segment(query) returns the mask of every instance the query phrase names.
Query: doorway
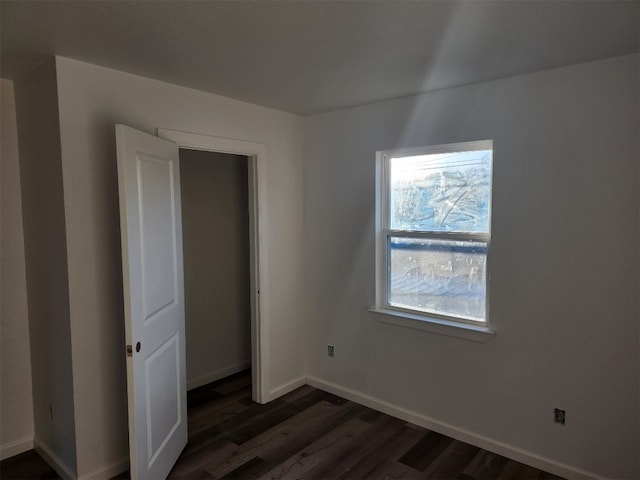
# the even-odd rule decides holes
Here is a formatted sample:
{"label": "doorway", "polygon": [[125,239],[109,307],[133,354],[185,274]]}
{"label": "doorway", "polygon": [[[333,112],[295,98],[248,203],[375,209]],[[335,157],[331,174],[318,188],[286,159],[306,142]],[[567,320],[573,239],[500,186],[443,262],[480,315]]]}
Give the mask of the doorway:
{"label": "doorway", "polygon": [[187,393],[183,257],[179,147],[206,152],[222,152],[245,156],[249,233],[251,381],[253,401],[264,404],[271,398],[265,380],[268,355],[266,339],[267,326],[260,298],[260,285],[265,286],[260,252],[264,250],[261,233],[264,220],[260,206],[264,207],[264,162],[266,150],[263,144],[190,133],[159,129],[158,137],[118,124],[116,132],[122,247],[123,280],[125,307],[125,338],[127,345],[127,394],[128,398],[131,475],[140,478],[158,478],[166,476],[187,442]]}
{"label": "doorway", "polygon": [[249,158],[242,155],[181,148],[179,152],[182,214],[185,306],[187,391],[247,369],[251,367],[251,306],[249,208]]}
{"label": "doorway", "polygon": [[251,329],[251,372],[252,400],[258,403],[265,403],[273,398],[266,380],[270,374],[267,335],[269,322],[260,298],[269,298],[268,284],[264,279],[267,270],[263,266],[264,260],[260,253],[265,250],[264,237],[259,233],[263,230],[265,201],[264,194],[265,165],[267,150],[264,144],[248,141],[175,130],[159,128],[157,132],[158,137],[171,141],[181,149],[226,153],[247,157],[249,238]]}

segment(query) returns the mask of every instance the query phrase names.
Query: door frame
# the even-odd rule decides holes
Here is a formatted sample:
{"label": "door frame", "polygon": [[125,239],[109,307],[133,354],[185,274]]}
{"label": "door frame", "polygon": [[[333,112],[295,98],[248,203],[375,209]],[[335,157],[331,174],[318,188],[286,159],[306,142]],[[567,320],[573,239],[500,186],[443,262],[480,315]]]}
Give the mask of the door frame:
{"label": "door frame", "polygon": [[269,362],[267,334],[268,319],[264,302],[268,299],[268,283],[263,280],[267,270],[264,257],[260,253],[265,251],[263,238],[260,233],[264,231],[266,206],[264,185],[267,148],[261,143],[161,128],[157,128],[157,136],[176,143],[179,148],[247,156],[248,160],[248,200],[249,206],[250,264],[251,331],[252,400],[258,403],[266,403],[269,399],[268,380]]}

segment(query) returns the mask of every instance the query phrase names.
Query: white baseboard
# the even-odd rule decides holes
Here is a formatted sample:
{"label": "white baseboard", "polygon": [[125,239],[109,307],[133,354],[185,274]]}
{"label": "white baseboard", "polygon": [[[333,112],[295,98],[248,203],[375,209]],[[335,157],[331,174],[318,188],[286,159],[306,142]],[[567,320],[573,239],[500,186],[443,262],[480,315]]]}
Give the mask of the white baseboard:
{"label": "white baseboard", "polygon": [[79,476],[77,480],[101,480],[108,479],[112,478],[129,469],[129,457],[127,456],[112,464],[105,467],[100,468],[85,474]]}
{"label": "white baseboard", "polygon": [[270,391],[270,400],[273,400],[290,392],[306,384],[306,377],[301,377],[282,385],[275,388]]}
{"label": "white baseboard", "polygon": [[234,374],[247,369],[251,367],[251,359],[219,369],[203,376],[187,380],[187,389],[188,391]]}
{"label": "white baseboard", "polygon": [[0,445],[0,460],[4,460],[11,457],[25,452],[33,448],[33,436],[29,436],[18,440],[10,442]]}
{"label": "white baseboard", "polygon": [[65,480],[76,480],[76,475],[72,469],[67,465],[47,446],[36,438],[34,438],[34,448],[39,455]]}
{"label": "white baseboard", "polygon": [[387,414],[423,427],[436,432],[506,457],[565,478],[579,480],[604,480],[604,478],[591,473],[535,454],[482,436],[403,408],[343,386],[322,380],[308,375],[305,382],[309,385]]}

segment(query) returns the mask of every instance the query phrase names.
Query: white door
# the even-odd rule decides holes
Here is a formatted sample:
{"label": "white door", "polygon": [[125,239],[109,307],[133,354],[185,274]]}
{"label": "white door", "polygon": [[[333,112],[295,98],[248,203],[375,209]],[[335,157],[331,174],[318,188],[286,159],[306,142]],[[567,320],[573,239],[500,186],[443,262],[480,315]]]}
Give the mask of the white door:
{"label": "white door", "polygon": [[185,330],[181,212],[178,146],[173,143],[122,125],[116,125],[116,135],[120,207],[126,342],[127,346],[127,375],[129,419],[130,466],[132,479],[165,479],[187,442]]}

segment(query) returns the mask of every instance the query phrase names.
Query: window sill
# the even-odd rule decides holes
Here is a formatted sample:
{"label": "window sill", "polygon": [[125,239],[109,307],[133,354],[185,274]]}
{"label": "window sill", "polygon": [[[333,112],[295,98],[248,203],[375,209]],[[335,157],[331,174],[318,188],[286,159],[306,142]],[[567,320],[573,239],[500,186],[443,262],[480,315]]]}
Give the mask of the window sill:
{"label": "window sill", "polygon": [[373,308],[369,308],[369,312],[373,313],[376,319],[382,322],[394,325],[426,331],[432,333],[454,337],[476,342],[485,343],[495,336],[495,332],[486,327],[475,325],[459,323],[437,318],[418,315],[389,309]]}

